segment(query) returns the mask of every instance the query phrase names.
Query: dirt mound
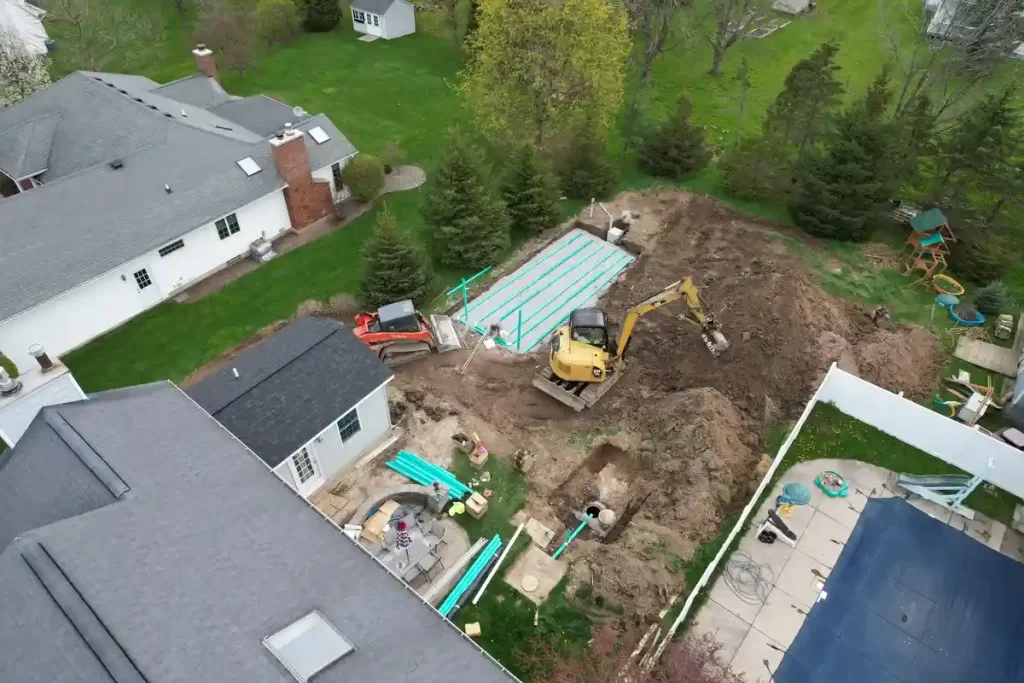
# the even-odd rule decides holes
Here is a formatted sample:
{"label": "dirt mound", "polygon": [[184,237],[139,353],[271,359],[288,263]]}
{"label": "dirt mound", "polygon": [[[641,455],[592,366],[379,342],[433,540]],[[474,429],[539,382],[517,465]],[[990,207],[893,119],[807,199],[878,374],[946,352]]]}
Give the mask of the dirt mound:
{"label": "dirt mound", "polygon": [[928,329],[915,325],[905,325],[893,331],[879,330],[870,338],[859,343],[855,349],[860,376],[877,385],[895,392],[902,391],[910,399],[926,399],[934,393],[938,377],[945,362],[945,354],[935,335]]}

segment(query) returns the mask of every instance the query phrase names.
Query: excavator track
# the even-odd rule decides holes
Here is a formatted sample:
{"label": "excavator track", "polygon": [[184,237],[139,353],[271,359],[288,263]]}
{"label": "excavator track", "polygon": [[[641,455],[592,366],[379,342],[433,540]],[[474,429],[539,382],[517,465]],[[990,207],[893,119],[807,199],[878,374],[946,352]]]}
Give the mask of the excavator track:
{"label": "excavator track", "polygon": [[532,382],[533,386],[555,399],[579,412],[591,407],[597,403],[617,382],[622,373],[621,370],[612,374],[602,382],[569,382],[562,379],[549,369],[543,369],[535,375]]}

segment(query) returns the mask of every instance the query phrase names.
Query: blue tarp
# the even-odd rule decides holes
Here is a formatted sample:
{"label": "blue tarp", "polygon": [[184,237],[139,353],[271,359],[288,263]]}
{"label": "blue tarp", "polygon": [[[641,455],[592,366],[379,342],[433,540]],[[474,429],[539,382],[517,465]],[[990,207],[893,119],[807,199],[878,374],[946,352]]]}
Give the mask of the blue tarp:
{"label": "blue tarp", "polygon": [[1024,566],[915,509],[900,498],[870,500],[826,585],[827,598],[816,603],[775,674],[776,683],[958,683],[970,681],[989,683],[1024,683]]}

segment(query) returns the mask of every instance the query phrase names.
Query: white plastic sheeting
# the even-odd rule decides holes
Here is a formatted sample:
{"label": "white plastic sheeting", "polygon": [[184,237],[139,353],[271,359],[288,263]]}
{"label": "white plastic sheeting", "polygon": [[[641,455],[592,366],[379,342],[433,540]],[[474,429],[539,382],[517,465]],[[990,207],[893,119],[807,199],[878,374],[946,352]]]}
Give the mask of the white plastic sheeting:
{"label": "white plastic sheeting", "polygon": [[48,36],[41,20],[46,11],[23,0],[0,0],[0,31],[8,32],[17,37],[32,54],[41,55],[47,53],[46,43]]}

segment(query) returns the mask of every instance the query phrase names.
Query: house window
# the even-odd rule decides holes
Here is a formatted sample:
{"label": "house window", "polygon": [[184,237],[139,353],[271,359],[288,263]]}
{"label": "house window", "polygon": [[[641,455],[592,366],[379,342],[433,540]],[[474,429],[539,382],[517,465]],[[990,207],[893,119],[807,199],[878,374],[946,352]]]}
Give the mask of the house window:
{"label": "house window", "polygon": [[150,277],[146,269],[144,268],[134,273],[133,275],[138,287],[140,290],[144,289],[152,284]]}
{"label": "house window", "polygon": [[377,15],[374,15],[373,18],[373,25],[376,26],[374,27],[379,26],[379,19]]}
{"label": "house window", "polygon": [[331,167],[332,175],[335,186],[336,191],[340,191],[343,185],[342,176],[342,168],[340,162],[335,162]]}
{"label": "house window", "polygon": [[353,18],[356,23],[365,23],[365,16],[362,12],[357,10],[353,10]]}
{"label": "house window", "polygon": [[174,252],[184,247],[184,243],[182,239],[179,239],[175,241],[160,248],[158,252],[161,257],[165,257]]}
{"label": "house window", "polygon": [[299,480],[300,485],[305,483],[314,477],[315,473],[315,468],[311,457],[307,449],[304,446],[299,452],[294,455],[292,459],[295,470]]}
{"label": "house window", "polygon": [[240,227],[236,215],[233,213],[221,219],[218,219],[215,223],[218,235],[221,240],[228,238],[229,236],[240,232]]}
{"label": "house window", "polygon": [[354,408],[338,421],[337,425],[339,433],[343,442],[347,441],[355,435],[361,430],[357,409]]}

